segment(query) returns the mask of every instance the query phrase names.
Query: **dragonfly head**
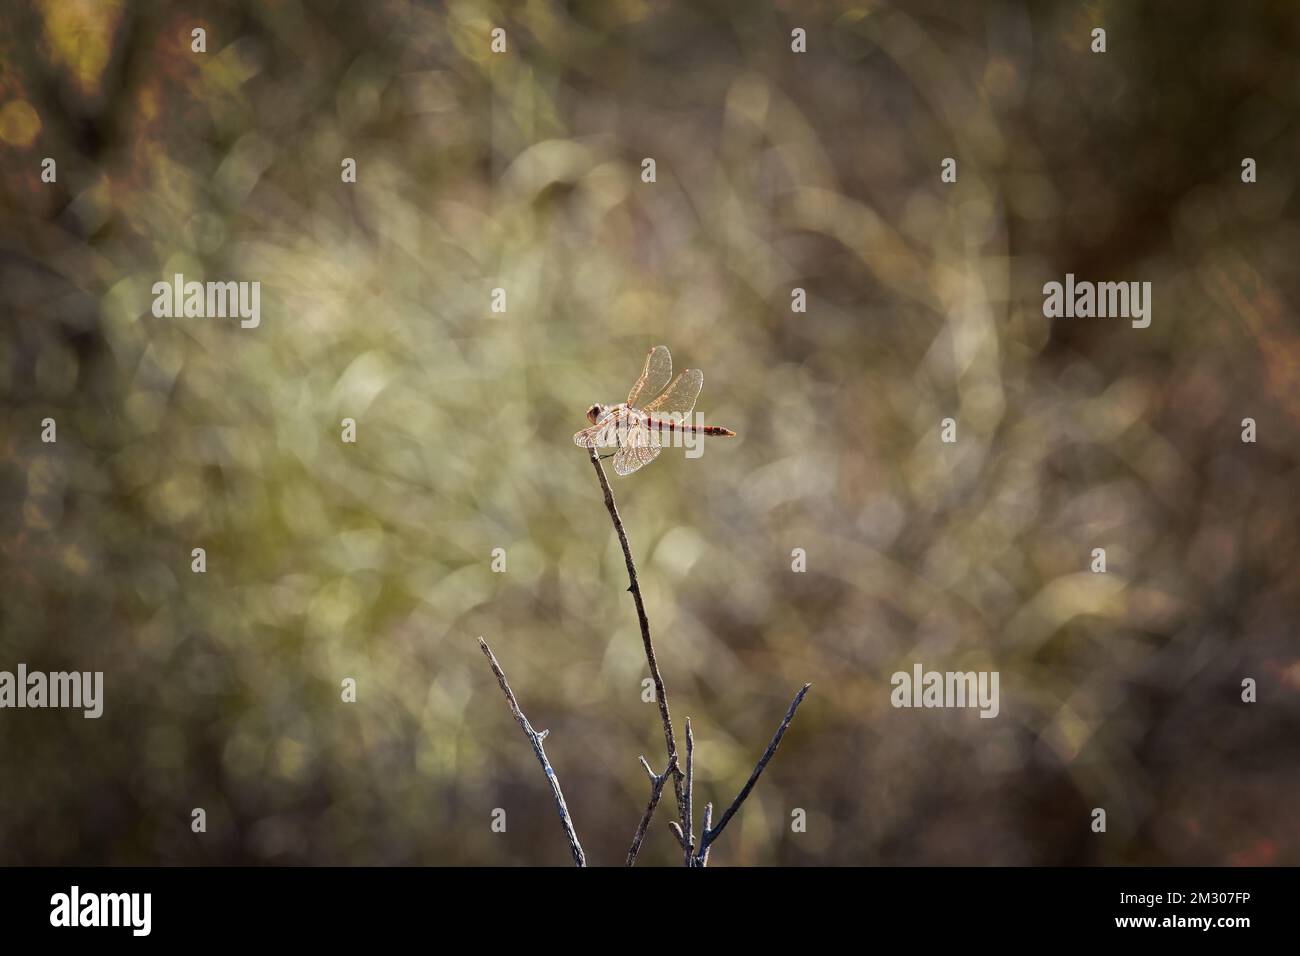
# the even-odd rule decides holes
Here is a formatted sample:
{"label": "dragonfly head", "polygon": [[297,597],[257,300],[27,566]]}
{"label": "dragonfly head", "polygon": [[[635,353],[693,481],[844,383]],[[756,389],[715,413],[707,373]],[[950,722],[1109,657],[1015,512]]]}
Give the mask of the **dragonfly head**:
{"label": "dragonfly head", "polygon": [[603,418],[607,411],[606,407],[598,403],[593,405],[588,409],[586,415],[590,423],[595,424]]}

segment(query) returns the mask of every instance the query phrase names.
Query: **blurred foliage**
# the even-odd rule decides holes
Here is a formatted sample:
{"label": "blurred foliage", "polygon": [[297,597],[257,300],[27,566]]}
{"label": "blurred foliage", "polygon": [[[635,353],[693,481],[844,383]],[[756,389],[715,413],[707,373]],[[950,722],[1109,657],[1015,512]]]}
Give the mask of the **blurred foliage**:
{"label": "blurred foliage", "polygon": [[[714,863],[1300,863],[1297,452],[1300,22],[1294,3],[667,3],[126,3],[15,0],[0,11],[0,494],[0,668],[104,670],[107,712],[0,711],[0,861],[11,863],[566,863],[567,855],[542,776],[474,642],[485,635],[547,745],[591,861],[620,863],[648,792],[637,754],[663,768],[663,746],[620,554],[587,457],[569,441],[592,401],[622,401],[650,344],[669,344],[679,366],[706,370],[700,411],[741,436],[616,482],[675,716],[697,727],[699,800],[730,801],[804,679],[815,686],[763,780],[713,853]],[[918,661],[930,668],[1000,670],[1002,715],[891,709],[889,677]],[[262,282],[262,324],[152,317],[150,285],[174,275]],[[1041,286],[1064,276],[1154,283],[1154,323],[1043,319]],[[667,798],[645,845],[646,863],[675,862]],[[1240,703],[1241,677],[1259,680],[1260,704]],[[1109,574],[1087,572],[1092,548],[1107,548]],[[491,27],[508,30],[509,54],[489,53]],[[958,184],[939,183],[943,156],[959,159]],[[1108,808],[1106,836],[1087,830],[1092,807]],[[1258,159],[1259,183],[1240,183],[1241,157]],[[959,420],[957,445],[937,440],[945,416]],[[1096,25],[1108,29],[1109,53],[1087,50]],[[58,444],[39,443],[43,417],[57,418]],[[339,442],[342,417],[358,421],[357,445]],[[792,28],[808,30],[808,54],[790,53]],[[1258,444],[1239,441],[1244,416],[1258,420]],[[793,287],[808,289],[808,314],[791,313]],[[358,182],[339,182],[342,157],[357,159]],[[808,833],[790,833],[792,808],[808,810]],[[339,701],[344,676],[358,680],[358,703]],[[190,808],[202,806],[209,832],[190,833]],[[508,289],[508,313],[488,309],[495,286]],[[39,181],[44,156],[58,159],[57,183]],[[494,807],[508,811],[508,834],[489,831]],[[191,574],[190,549],[202,546],[209,572]],[[794,547],[807,549],[808,573],[790,572]],[[657,159],[657,183],[639,180],[645,156]],[[189,51],[199,25],[209,52]]]}

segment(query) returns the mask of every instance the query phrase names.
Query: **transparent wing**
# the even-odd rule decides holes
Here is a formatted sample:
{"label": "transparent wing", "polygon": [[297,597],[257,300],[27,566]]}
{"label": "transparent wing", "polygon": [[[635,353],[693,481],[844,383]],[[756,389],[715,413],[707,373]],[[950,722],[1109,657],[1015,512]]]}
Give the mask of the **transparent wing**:
{"label": "transparent wing", "polygon": [[626,412],[624,426],[619,435],[619,449],[614,458],[613,465],[616,474],[622,476],[629,475],[655,459],[661,451],[658,432],[651,430],[646,417],[635,412]]}
{"label": "transparent wing", "polygon": [[631,474],[652,461],[659,455],[661,448],[657,446],[623,446],[615,455],[613,464],[616,474],[623,476]]}
{"label": "transparent wing", "polygon": [[659,444],[659,433],[650,429],[646,415],[621,406],[599,422],[574,434],[574,443],[581,447],[595,448],[633,446],[655,446]]}
{"label": "transparent wing", "polygon": [[610,415],[596,424],[577,432],[574,436],[574,443],[581,447],[610,447],[620,444],[619,435],[621,429],[625,428],[625,415],[621,413]]}
{"label": "transparent wing", "polygon": [[643,372],[630,391],[627,402],[628,406],[635,408],[639,407],[639,400],[652,398],[661,392],[671,379],[672,365],[671,357],[668,348],[661,345],[653,348],[648,352]]}
{"label": "transparent wing", "polygon": [[660,454],[661,448],[656,444],[648,445],[623,445],[614,455],[613,466],[616,474],[620,476],[630,475],[651,462]]}
{"label": "transparent wing", "polygon": [[672,415],[684,417],[692,413],[703,384],[703,373],[696,369],[689,369],[682,372],[657,399],[644,406],[643,411],[661,417]]}
{"label": "transparent wing", "polygon": [[598,442],[604,426],[599,424],[591,426],[576,433],[573,438],[575,445],[588,448],[597,447],[605,447]]}

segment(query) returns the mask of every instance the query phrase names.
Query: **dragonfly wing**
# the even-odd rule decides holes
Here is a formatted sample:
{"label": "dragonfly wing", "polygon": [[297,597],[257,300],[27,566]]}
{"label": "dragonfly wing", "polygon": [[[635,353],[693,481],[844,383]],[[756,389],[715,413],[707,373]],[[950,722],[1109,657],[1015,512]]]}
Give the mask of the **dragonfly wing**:
{"label": "dragonfly wing", "polygon": [[651,430],[645,417],[634,413],[629,412],[619,449],[614,458],[613,464],[616,474],[623,476],[631,474],[652,461],[658,456],[661,450],[657,433]]}
{"label": "dragonfly wing", "polygon": [[672,370],[671,356],[667,347],[660,345],[653,348],[648,352],[642,374],[632,388],[628,397],[627,406],[634,408],[639,407],[639,400],[652,398],[660,392],[670,381]]}
{"label": "dragonfly wing", "polygon": [[620,424],[625,416],[615,414],[608,416],[600,422],[578,432],[574,436],[574,443],[581,447],[593,448],[610,447],[619,444],[619,438]]}
{"label": "dragonfly wing", "polygon": [[644,412],[653,414],[657,417],[678,416],[684,418],[692,413],[703,384],[703,373],[697,369],[689,369],[682,372],[662,394],[643,408]]}
{"label": "dragonfly wing", "polygon": [[631,474],[652,461],[659,455],[661,448],[657,445],[623,445],[614,456],[613,465],[616,474],[623,476]]}
{"label": "dragonfly wing", "polygon": [[597,447],[602,447],[597,444],[597,437],[603,426],[599,425],[594,425],[576,433],[573,438],[575,445],[588,448]]}

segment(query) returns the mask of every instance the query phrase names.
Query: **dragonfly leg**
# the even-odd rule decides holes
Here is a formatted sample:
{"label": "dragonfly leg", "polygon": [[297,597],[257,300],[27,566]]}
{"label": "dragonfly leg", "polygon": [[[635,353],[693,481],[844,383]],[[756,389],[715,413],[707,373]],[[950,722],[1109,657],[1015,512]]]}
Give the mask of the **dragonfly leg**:
{"label": "dragonfly leg", "polygon": [[[616,430],[615,433],[616,445],[621,451],[621,438]],[[603,460],[613,457],[617,452],[606,455],[598,455],[599,458]]]}

